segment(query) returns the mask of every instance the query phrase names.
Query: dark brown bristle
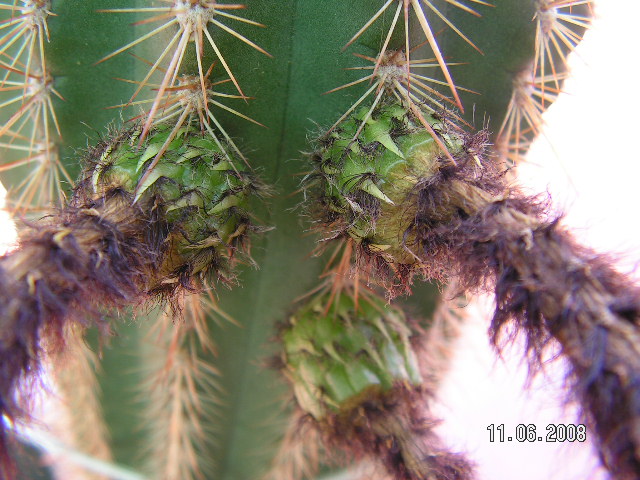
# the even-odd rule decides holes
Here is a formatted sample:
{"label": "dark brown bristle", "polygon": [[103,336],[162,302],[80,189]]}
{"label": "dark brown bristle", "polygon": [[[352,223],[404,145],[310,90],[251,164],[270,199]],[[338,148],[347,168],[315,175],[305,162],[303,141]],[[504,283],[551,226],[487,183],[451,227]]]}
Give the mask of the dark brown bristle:
{"label": "dark brown bristle", "polygon": [[406,246],[422,260],[414,265],[390,264],[381,256],[361,248],[361,253],[382,272],[386,267],[391,279],[396,282],[395,293],[408,285],[412,275],[417,274],[441,281],[456,280],[462,291],[492,291],[497,302],[490,332],[495,346],[500,347],[504,332],[525,332],[532,371],[536,371],[548,342],[557,341],[571,366],[568,379],[574,397],[580,401],[586,422],[595,434],[594,439],[604,465],[619,479],[637,478],[640,468],[640,312],[640,289],[628,278],[615,270],[610,259],[576,243],[570,233],[562,228],[558,217],[550,214],[547,197],[527,197],[506,181],[505,170],[486,157],[479,163],[469,155],[458,159],[456,165],[445,162],[434,176],[420,180],[407,201],[416,201],[418,206],[415,218],[405,235]]}
{"label": "dark brown bristle", "polygon": [[[18,250],[0,259],[0,317],[1,321],[0,354],[2,361],[0,372],[0,414],[14,420],[24,414],[14,395],[22,380],[38,373],[45,348],[49,351],[55,351],[63,346],[63,330],[68,321],[86,324],[98,322],[104,330],[108,328],[102,319],[99,306],[114,307],[140,302],[149,273],[155,269],[159,253],[145,241],[146,232],[157,229],[142,212],[131,206],[131,198],[122,192],[114,191],[103,198],[81,205],[74,205],[30,228],[21,236]],[[12,465],[7,452],[7,432],[3,426],[0,430],[0,454],[5,474],[10,476]]]}
{"label": "dark brown bristle", "polygon": [[356,458],[371,458],[382,464],[395,480],[469,480],[473,478],[473,466],[462,454],[452,453],[446,449],[434,431],[437,421],[430,417],[425,404],[426,396],[422,389],[398,384],[393,390],[382,395],[371,396],[355,409],[338,415],[331,415],[318,425],[322,433],[329,451],[347,452]]}

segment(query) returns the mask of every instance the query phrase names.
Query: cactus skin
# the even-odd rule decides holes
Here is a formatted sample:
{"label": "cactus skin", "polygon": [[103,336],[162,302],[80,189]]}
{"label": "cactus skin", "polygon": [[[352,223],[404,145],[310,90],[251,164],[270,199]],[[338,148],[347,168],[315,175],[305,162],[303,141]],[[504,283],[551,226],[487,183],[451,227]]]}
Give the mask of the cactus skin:
{"label": "cactus skin", "polygon": [[[87,325],[92,320],[109,330],[100,312],[102,307],[121,308],[130,305],[139,305],[150,298],[161,296],[169,299],[178,288],[195,290],[213,272],[225,281],[230,278],[229,267],[235,250],[242,249],[244,235],[251,229],[248,217],[243,211],[256,185],[242,165],[234,166],[211,139],[202,137],[194,127],[184,128],[172,142],[151,176],[138,186],[138,181],[169,133],[170,127],[164,126],[153,130],[141,148],[136,147],[140,129],[126,131],[90,150],[85,173],[68,206],[59,213],[32,225],[20,237],[18,250],[0,258],[0,284],[2,288],[0,353],[3,359],[0,380],[0,403],[2,414],[16,420],[23,413],[13,399],[19,381],[30,380],[39,369],[45,344],[48,352],[62,347],[65,325],[71,321]],[[7,437],[4,428],[0,430],[0,469],[6,473],[12,472],[12,464],[7,452]]]}
{"label": "cactus skin", "polygon": [[431,429],[435,421],[429,417],[425,400],[428,386],[419,366],[419,353],[413,344],[417,329],[400,308],[388,304],[368,290],[357,295],[351,285],[336,293],[329,291],[319,294],[291,316],[289,322],[280,332],[284,348],[282,362],[284,374],[292,384],[299,407],[313,418],[312,424],[319,430],[328,451],[347,452],[355,458],[364,457],[382,463],[391,475],[398,480],[423,480],[472,479],[472,466],[460,455],[447,452]]}

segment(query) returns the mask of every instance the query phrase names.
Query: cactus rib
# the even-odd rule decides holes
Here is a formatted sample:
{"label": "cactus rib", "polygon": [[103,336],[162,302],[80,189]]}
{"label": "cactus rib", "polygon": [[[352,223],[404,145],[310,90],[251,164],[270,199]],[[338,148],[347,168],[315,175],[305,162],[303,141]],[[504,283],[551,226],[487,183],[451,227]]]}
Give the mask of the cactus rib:
{"label": "cactus rib", "polygon": [[151,478],[173,479],[204,478],[203,472],[214,467],[207,453],[215,442],[202,425],[219,415],[219,405],[222,401],[218,378],[220,373],[211,363],[202,358],[202,354],[215,351],[215,345],[207,326],[207,317],[216,316],[219,310],[212,299],[204,295],[181,295],[179,299],[183,320],[179,323],[175,323],[175,314],[170,307],[166,308],[151,327],[148,336],[153,345],[150,352],[143,360],[147,367],[146,380],[142,391],[149,400],[145,415],[146,424],[151,440],[147,447],[145,456]]}

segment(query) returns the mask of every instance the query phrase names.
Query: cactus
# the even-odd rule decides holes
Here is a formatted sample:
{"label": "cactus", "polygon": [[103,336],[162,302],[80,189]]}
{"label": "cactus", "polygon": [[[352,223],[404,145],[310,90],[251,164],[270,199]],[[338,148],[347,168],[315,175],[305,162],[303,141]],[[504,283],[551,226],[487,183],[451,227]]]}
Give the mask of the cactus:
{"label": "cactus", "polygon": [[[492,327],[496,336],[509,321],[527,330],[534,356],[551,336],[559,339],[573,367],[577,390],[606,466],[621,479],[637,470],[639,438],[623,424],[637,421],[635,347],[628,340],[636,335],[637,294],[599,258],[584,252],[532,200],[505,186],[504,164],[517,164],[542,125],[541,115],[563,86],[567,56],[589,25],[590,0],[425,0],[281,1],[248,0],[242,4],[204,0],[25,0],[0,2],[0,94],[2,178],[11,193],[9,206],[19,220],[27,218],[19,249],[0,260],[3,289],[1,409],[13,422],[24,421],[26,405],[12,395],[35,379],[33,375],[50,363],[62,396],[75,406],[74,392],[86,390],[88,398],[70,414],[70,443],[107,464],[115,462],[154,478],[314,478],[319,452],[345,443],[346,432],[357,437],[347,462],[385,454],[385,441],[401,443],[419,432],[423,458],[387,454],[387,470],[398,478],[465,478],[472,469],[420,425],[425,372],[398,379],[382,371],[376,382],[384,386],[346,395],[350,411],[370,402],[369,412],[398,422],[380,421],[369,431],[358,429],[352,413],[341,417],[329,384],[302,385],[291,332],[308,322],[308,331],[335,335],[340,348],[357,357],[350,334],[363,328],[360,316],[378,312],[377,340],[361,347],[376,359],[386,345],[409,353],[408,338],[424,337],[429,325],[404,324],[401,304],[387,307],[378,295],[414,294],[408,299],[426,320],[432,316],[436,286],[413,279],[417,274],[437,279],[457,278],[463,288],[494,285],[499,303]],[[583,310],[558,309],[563,297],[546,292],[561,286],[542,283],[540,268],[565,278],[575,262],[596,273],[573,279]],[[617,325],[601,362],[602,377],[593,378],[583,363],[605,316]],[[86,331],[92,347],[102,352],[101,367],[93,370],[91,355],[78,353],[74,362],[65,359],[65,352],[82,352],[80,337],[92,323],[103,328],[100,338]],[[557,253],[558,262],[524,263],[525,249]],[[295,310],[296,324],[283,336],[285,346],[271,340],[279,323]],[[278,369],[265,368],[265,359],[272,355],[294,381],[297,405]],[[9,429],[3,428],[3,473],[14,471],[8,453]],[[104,413],[105,427],[87,431],[81,417],[99,418]],[[83,389],[65,377],[65,364],[76,366]],[[159,296],[165,303],[161,314],[141,307]],[[582,319],[588,339],[573,337],[576,316]],[[315,432],[306,439],[294,432],[311,420]],[[115,316],[135,306],[135,320],[124,323]],[[306,342],[335,360],[319,337]],[[331,455],[322,455],[322,469],[339,469]],[[292,307],[294,300],[310,292],[309,307]],[[588,297],[602,300],[584,316]],[[622,404],[626,410],[614,418],[606,415]],[[492,119],[479,129],[475,117]],[[45,285],[49,303],[38,296]],[[108,478],[101,469],[90,478]],[[366,275],[371,291],[358,281]]]}
{"label": "cactus", "polygon": [[281,330],[284,372],[291,381],[299,407],[310,416],[328,448],[349,452],[354,457],[367,456],[383,464],[394,478],[407,479],[471,478],[471,466],[461,455],[450,453],[443,449],[430,427],[433,422],[425,411],[428,384],[420,370],[418,358],[419,350],[412,345],[411,338],[418,330],[416,326],[412,328],[403,311],[395,306],[386,306],[384,300],[365,290],[357,292],[353,285],[345,285],[337,295],[329,289],[314,298],[291,316],[287,325]]}

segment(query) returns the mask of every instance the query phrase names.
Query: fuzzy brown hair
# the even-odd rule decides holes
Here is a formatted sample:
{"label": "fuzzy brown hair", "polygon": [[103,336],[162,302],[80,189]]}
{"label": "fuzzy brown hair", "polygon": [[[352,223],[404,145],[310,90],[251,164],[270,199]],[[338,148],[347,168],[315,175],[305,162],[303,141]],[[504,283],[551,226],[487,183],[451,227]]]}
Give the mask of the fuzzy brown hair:
{"label": "fuzzy brown hair", "polygon": [[[232,258],[222,258],[215,248],[198,247],[189,258],[174,254],[174,243],[190,244],[184,226],[192,212],[187,209],[177,219],[167,220],[166,205],[162,198],[150,191],[134,203],[134,194],[117,185],[105,185],[101,194],[94,194],[92,175],[96,168],[101,168],[100,158],[107,150],[129,139],[130,131],[117,133],[89,150],[85,162],[85,171],[67,206],[38,222],[28,224],[20,236],[18,248],[0,259],[0,418],[5,417],[14,422],[26,416],[31,395],[29,386],[37,378],[44,356],[64,349],[64,333],[66,325],[75,322],[84,326],[97,325],[105,333],[109,331],[109,324],[104,315],[106,311],[141,305],[151,300],[172,301],[178,289],[196,291],[212,272],[223,282],[234,281],[229,269]],[[14,466],[9,454],[10,437],[6,422],[0,423],[0,478],[12,478]],[[228,251],[244,250],[244,236],[239,235],[232,239]],[[237,210],[248,230],[253,229],[245,215]],[[232,207],[230,215],[236,212]]]}
{"label": "fuzzy brown hair", "polygon": [[390,391],[380,394],[370,395],[355,408],[346,412],[327,416],[319,425],[327,450],[347,451],[357,458],[374,458],[382,464],[396,480],[469,480],[473,478],[473,466],[460,454],[450,452],[443,445],[434,431],[434,427],[439,422],[430,416],[425,406],[425,393],[421,387],[409,386],[399,383]]}
{"label": "fuzzy brown hair", "polygon": [[[30,382],[39,371],[45,350],[56,351],[64,347],[64,328],[70,321],[85,325],[98,324],[103,331],[109,329],[100,312],[100,306],[116,308],[139,303],[144,300],[150,276],[160,265],[162,244],[168,233],[167,226],[131,205],[131,195],[120,190],[115,190],[96,200],[71,206],[37,224],[31,225],[20,237],[18,249],[0,259],[0,405],[0,414],[14,421],[25,414],[15,395],[23,382]],[[14,465],[8,455],[8,434],[4,421],[0,427],[0,472],[10,479]],[[24,392],[22,401],[29,398],[29,392]]]}
{"label": "fuzzy brown hair", "polygon": [[[417,214],[405,233],[405,247],[421,259],[416,265],[389,265],[385,258],[362,247],[361,255],[398,279],[398,284],[406,286],[416,272],[440,281],[455,279],[464,291],[492,291],[497,307],[489,330],[494,344],[498,349],[505,339],[518,332],[525,333],[532,368],[537,368],[551,339],[557,341],[570,365],[568,381],[572,395],[580,402],[585,421],[591,429],[603,463],[617,479],[637,479],[640,471],[640,289],[628,278],[615,270],[609,258],[579,245],[561,225],[558,217],[550,214],[546,199],[526,196],[507,181],[506,170],[492,158],[484,157],[478,162],[478,152],[468,153],[457,158],[455,164],[443,157],[435,174],[420,181],[406,201],[417,202]],[[468,144],[481,145],[482,139],[471,138]]]}

